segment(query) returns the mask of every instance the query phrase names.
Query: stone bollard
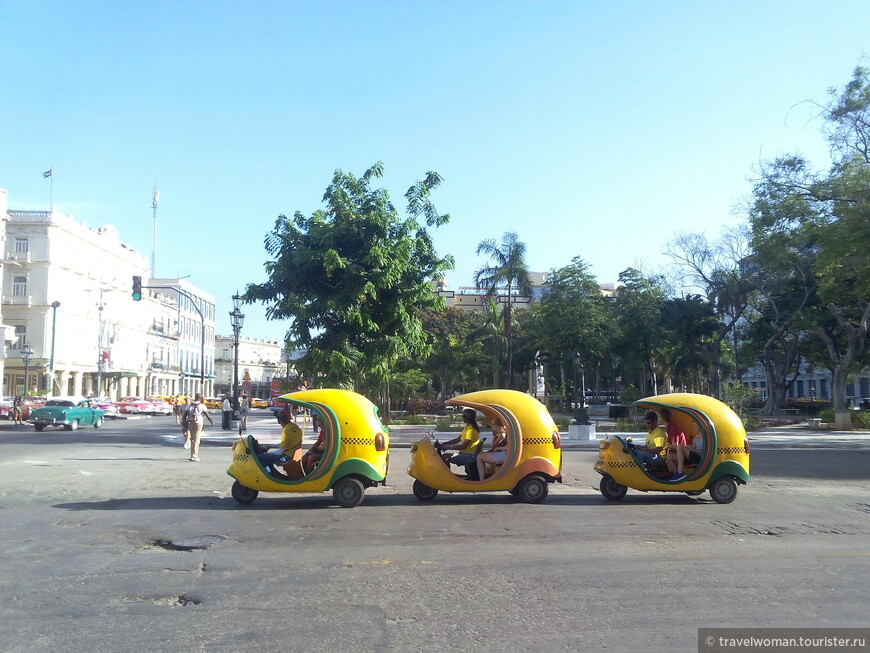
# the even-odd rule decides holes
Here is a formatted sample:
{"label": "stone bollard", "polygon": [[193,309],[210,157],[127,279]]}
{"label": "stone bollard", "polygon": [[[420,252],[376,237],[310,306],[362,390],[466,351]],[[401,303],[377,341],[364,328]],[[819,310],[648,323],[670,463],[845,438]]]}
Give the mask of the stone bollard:
{"label": "stone bollard", "polygon": [[589,424],[570,424],[568,427],[568,439],[573,440],[597,440],[596,427],[595,423]]}

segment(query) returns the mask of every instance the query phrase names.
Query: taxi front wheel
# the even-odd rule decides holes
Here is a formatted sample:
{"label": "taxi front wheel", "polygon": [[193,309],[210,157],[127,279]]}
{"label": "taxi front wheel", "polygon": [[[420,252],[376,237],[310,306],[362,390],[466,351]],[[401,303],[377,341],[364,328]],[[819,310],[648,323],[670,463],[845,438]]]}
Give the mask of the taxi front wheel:
{"label": "taxi front wheel", "polygon": [[415,496],[418,500],[425,501],[432,501],[437,495],[439,490],[428,486],[415,479],[412,489]]}
{"label": "taxi front wheel", "polygon": [[733,502],[737,495],[737,484],[733,477],[725,476],[719,478],[710,485],[709,490],[711,496],[717,503],[724,504]]}
{"label": "taxi front wheel", "polygon": [[232,486],[231,491],[233,498],[238,502],[244,504],[251,504],[258,496],[258,491],[246,487],[237,481],[235,481]]}
{"label": "taxi front wheel", "polygon": [[616,482],[611,476],[607,475],[602,477],[599,487],[601,493],[607,500],[618,500],[623,498],[627,492],[627,487]]}
{"label": "taxi front wheel", "polygon": [[365,488],[363,484],[358,478],[352,477],[344,477],[335,484],[333,488],[333,493],[334,499],[339,506],[343,508],[352,508],[357,506],[363,501]]}

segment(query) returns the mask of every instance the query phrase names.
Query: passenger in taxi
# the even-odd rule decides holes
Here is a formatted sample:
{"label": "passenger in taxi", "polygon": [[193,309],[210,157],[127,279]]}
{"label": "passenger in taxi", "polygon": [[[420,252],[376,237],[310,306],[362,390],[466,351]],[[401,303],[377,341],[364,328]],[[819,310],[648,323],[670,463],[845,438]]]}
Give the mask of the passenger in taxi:
{"label": "passenger in taxi", "polygon": [[318,437],[314,444],[302,457],[302,466],[306,475],[311,473],[321,459],[323,455],[325,444],[325,432],[324,423],[318,414],[312,414],[312,426],[315,433],[319,433]]}
{"label": "passenger in taxi", "polygon": [[667,464],[669,469],[673,475],[667,480],[674,481],[679,481],[685,478],[685,474],[677,471],[678,467],[677,458],[682,455],[680,447],[687,445],[686,437],[683,431],[672,419],[671,411],[667,408],[662,408],[660,412],[661,419],[665,422],[665,428],[668,443]]}
{"label": "passenger in taxi", "polygon": [[494,418],[491,425],[493,437],[493,442],[489,451],[478,454],[476,458],[476,462],[478,474],[478,480],[485,480],[486,476],[485,472],[487,464],[494,465],[500,465],[504,463],[507,457],[507,452],[508,444],[504,424],[500,418]]}

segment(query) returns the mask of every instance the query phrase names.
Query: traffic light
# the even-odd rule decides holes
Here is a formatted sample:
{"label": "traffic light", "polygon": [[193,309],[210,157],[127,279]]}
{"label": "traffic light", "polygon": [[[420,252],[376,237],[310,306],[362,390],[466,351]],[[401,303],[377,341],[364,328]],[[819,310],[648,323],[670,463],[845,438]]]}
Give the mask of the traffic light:
{"label": "traffic light", "polygon": [[135,301],[140,301],[142,297],[142,293],[141,276],[132,276],[132,296]]}

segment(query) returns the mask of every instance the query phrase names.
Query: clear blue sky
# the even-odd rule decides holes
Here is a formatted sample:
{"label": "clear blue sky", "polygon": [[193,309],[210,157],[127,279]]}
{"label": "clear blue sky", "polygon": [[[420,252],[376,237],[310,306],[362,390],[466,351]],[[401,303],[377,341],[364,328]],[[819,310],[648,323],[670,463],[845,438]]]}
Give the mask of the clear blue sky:
{"label": "clear blue sky", "polygon": [[[458,267],[446,277],[452,290],[471,284],[474,271],[486,262],[474,254],[479,241],[514,229],[527,245],[530,269],[544,272],[582,256],[600,282],[612,282],[628,266],[659,269],[665,244],[679,232],[706,230],[712,236],[741,218],[740,207],[750,192],[754,165],[783,153],[799,151],[826,167],[827,149],[819,131],[818,109],[806,101],[827,102],[827,88],[846,85],[856,64],[868,64],[870,4],[865,0],[477,2],[369,1],[78,1],[0,0],[0,186],[9,190],[10,209],[48,209],[50,184],[41,174],[53,167],[54,205],[91,225],[116,224],[121,238],[151,260],[151,187],[159,186],[157,275],[182,276],[218,297],[219,333],[229,334],[230,296],[248,282],[265,281],[263,240],[279,214],[316,211],[335,168],[359,174],[377,160],[386,163],[385,185],[402,211],[404,190],[431,169],[445,177],[434,199],[452,221],[435,235],[440,252],[453,254]],[[287,324],[266,321],[263,308],[248,306],[244,336],[281,339]],[[202,256],[190,255],[192,238],[202,243]]]}

